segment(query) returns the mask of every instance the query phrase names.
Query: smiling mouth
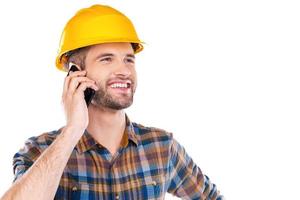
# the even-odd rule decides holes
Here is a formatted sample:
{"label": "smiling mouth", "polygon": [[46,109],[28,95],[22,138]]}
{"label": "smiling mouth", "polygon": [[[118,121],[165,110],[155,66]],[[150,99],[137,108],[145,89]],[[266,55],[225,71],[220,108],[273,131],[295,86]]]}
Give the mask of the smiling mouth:
{"label": "smiling mouth", "polygon": [[115,80],[117,81],[113,81],[108,84],[108,88],[116,92],[116,93],[125,94],[127,95],[131,93],[131,89],[133,86],[132,82],[129,80]]}
{"label": "smiling mouth", "polygon": [[129,89],[131,85],[132,84],[128,82],[126,83],[114,83],[110,85],[110,88],[116,88],[125,89]]}

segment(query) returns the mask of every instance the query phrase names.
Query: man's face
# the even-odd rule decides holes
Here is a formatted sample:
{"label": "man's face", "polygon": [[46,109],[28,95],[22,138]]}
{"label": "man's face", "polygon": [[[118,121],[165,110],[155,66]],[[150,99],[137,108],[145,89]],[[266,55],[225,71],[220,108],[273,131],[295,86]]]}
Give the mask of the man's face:
{"label": "man's face", "polygon": [[107,43],[92,46],[88,51],[86,57],[85,64],[88,77],[95,81],[99,89],[96,93],[92,101],[92,105],[99,106],[109,108],[116,110],[124,109],[130,106],[133,102],[133,98],[136,88],[137,80],[136,76],[135,63],[134,52],[130,43]]}

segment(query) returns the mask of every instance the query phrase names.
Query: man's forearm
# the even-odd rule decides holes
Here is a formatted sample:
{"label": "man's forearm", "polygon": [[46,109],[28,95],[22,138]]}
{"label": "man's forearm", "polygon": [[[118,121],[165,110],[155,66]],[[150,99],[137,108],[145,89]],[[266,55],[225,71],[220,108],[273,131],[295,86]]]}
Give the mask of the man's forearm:
{"label": "man's forearm", "polygon": [[61,178],[64,169],[67,163],[73,149],[77,143],[81,136],[84,130],[77,130],[74,128],[69,127],[65,127],[60,134],[56,139],[40,156],[29,169],[25,172],[23,176],[18,179],[4,195],[1,200],[8,200],[14,199],[19,200],[23,199],[40,200],[53,200]]}

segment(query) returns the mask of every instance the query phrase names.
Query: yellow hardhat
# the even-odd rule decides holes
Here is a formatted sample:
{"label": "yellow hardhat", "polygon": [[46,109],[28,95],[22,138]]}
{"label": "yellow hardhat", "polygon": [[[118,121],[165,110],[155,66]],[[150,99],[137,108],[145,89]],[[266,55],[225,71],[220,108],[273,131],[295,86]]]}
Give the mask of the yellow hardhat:
{"label": "yellow hardhat", "polygon": [[67,60],[64,54],[72,50],[83,47],[96,44],[116,42],[125,42],[134,43],[138,45],[135,49],[135,53],[142,51],[143,47],[138,37],[134,27],[131,21],[123,14],[117,10],[111,7],[102,5],[93,5],[93,6],[79,10],[68,22],[65,27],[61,36],[61,38],[57,57],[56,58],[56,67],[61,70],[65,71],[64,66],[64,62]]}

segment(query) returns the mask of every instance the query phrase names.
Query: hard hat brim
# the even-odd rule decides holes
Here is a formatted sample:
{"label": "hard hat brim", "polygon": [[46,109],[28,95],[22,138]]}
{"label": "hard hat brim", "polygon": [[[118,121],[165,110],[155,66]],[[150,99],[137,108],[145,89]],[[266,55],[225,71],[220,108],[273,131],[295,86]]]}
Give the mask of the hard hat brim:
{"label": "hard hat brim", "polygon": [[136,50],[135,48],[134,50],[134,54],[136,54],[142,51],[144,48],[143,44],[145,44],[144,42],[140,41],[131,41],[117,40],[119,41],[114,40],[113,42],[106,42],[108,41],[102,42],[91,42],[91,43],[87,45],[87,44],[77,47],[68,51],[62,52],[56,58],[56,64],[55,62],[57,69],[58,69],[62,71],[67,72],[66,68],[64,66],[67,60],[66,56],[65,55],[67,52],[80,48],[95,45],[100,44],[111,43],[124,42],[129,43],[133,43],[137,44]]}

